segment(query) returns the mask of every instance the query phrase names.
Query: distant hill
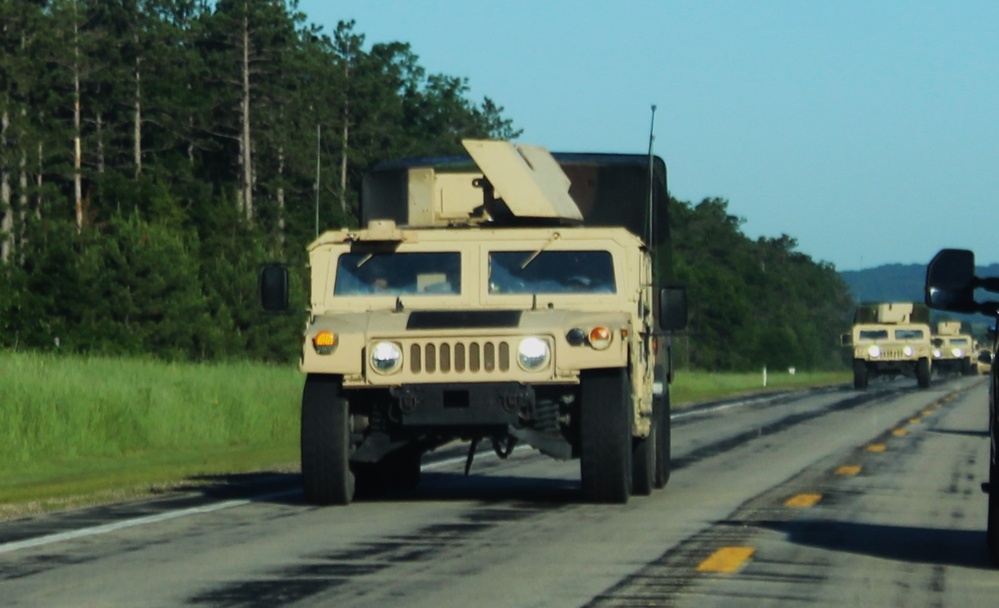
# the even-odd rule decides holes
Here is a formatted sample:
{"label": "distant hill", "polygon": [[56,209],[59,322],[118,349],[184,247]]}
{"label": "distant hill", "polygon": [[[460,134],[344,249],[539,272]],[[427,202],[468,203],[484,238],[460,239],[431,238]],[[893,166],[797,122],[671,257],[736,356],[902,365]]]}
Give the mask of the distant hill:
{"label": "distant hill", "polygon": [[855,302],[922,301],[926,269],[926,265],[916,264],[890,264],[868,269],[853,271],[843,271],[839,273],[850,288]]}
{"label": "distant hill", "polygon": [[[853,271],[840,271],[840,275],[849,287],[855,302],[923,301],[923,289],[925,278],[926,264],[888,264],[869,269]],[[957,315],[950,313],[934,312],[934,319],[940,317],[957,319],[972,325],[976,334],[983,334],[986,326],[992,321],[982,315]],[[982,277],[999,277],[999,264],[977,267],[976,275]]]}
{"label": "distant hill", "polygon": [[[923,287],[925,279],[926,265],[920,264],[888,264],[869,269],[850,271],[839,271],[840,275],[847,284],[856,302],[923,301]],[[999,277],[999,264],[977,267],[976,274],[981,277]]]}

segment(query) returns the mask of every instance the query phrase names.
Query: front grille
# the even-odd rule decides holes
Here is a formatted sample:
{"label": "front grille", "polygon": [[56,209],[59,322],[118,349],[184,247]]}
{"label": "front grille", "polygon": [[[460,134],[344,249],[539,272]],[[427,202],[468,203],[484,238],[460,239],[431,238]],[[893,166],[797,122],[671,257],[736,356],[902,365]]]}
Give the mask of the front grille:
{"label": "front grille", "polygon": [[913,358],[913,356],[906,355],[903,350],[904,349],[898,348],[900,349],[883,349],[881,355],[880,359],[893,360],[907,360]]}
{"label": "front grille", "polygon": [[409,371],[413,374],[430,374],[495,373],[500,374],[510,371],[510,344],[502,340],[477,340],[473,339],[426,342],[414,342],[408,346]]}

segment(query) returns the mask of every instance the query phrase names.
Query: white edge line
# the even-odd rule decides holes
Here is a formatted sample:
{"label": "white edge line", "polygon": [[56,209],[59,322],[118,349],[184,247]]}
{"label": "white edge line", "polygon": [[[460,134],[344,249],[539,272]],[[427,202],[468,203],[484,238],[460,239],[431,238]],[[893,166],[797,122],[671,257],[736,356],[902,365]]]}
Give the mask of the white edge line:
{"label": "white edge line", "polygon": [[247,499],[231,500],[204,506],[194,507],[147,516],[96,526],[47,535],[24,540],[11,542],[0,545],[0,555],[27,548],[38,547],[60,542],[98,535],[129,528],[162,522],[192,515],[209,513],[246,505],[253,502],[274,499],[300,493],[301,489],[294,489]]}

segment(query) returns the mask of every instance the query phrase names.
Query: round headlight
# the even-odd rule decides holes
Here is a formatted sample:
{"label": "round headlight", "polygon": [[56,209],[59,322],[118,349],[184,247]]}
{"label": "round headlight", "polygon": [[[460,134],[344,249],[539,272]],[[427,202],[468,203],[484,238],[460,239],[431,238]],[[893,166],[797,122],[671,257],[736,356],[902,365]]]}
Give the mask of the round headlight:
{"label": "round headlight", "polygon": [[880,357],[881,353],[881,348],[877,345],[871,345],[868,350],[869,355],[874,358]]}
{"label": "round headlight", "polygon": [[518,349],[518,361],[521,367],[526,371],[536,371],[541,369],[547,365],[550,358],[550,350],[547,342],[537,337],[527,337],[520,342]]}
{"label": "round headlight", "polygon": [[910,346],[905,346],[903,349],[903,353],[906,357],[910,357],[913,356],[914,352],[913,348]]}
{"label": "round headlight", "polygon": [[955,358],[961,358],[963,357],[963,353],[962,349],[958,348],[952,348],[952,353]]}
{"label": "round headlight", "polygon": [[942,351],[939,349],[933,349],[933,356],[936,358],[940,358],[942,355]]}
{"label": "round headlight", "polygon": [[379,373],[386,374],[392,373],[398,370],[401,365],[402,357],[402,352],[400,348],[396,343],[390,342],[378,342],[371,348],[370,364],[373,369]]}

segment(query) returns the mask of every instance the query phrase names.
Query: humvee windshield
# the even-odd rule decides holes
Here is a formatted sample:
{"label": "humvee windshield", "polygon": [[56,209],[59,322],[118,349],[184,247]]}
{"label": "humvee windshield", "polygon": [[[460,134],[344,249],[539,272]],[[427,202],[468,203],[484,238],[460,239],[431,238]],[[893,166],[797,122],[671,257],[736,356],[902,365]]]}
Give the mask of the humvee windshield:
{"label": "humvee windshield", "polygon": [[616,293],[616,289],[612,257],[609,251],[495,251],[489,253],[489,294],[570,293],[574,294],[593,293]]}
{"label": "humvee windshield", "polygon": [[924,333],[922,330],[908,329],[899,329],[895,331],[895,340],[918,340],[924,338]]}
{"label": "humvee windshield", "polygon": [[861,330],[859,333],[859,340],[884,340],[888,339],[888,330]]}
{"label": "humvee windshield", "polygon": [[965,338],[954,338],[950,340],[950,344],[953,345],[959,346],[964,345],[968,345],[969,343],[969,339]]}
{"label": "humvee windshield", "polygon": [[461,293],[460,270],[461,258],[458,252],[373,253],[363,252],[350,252],[338,257],[336,276],[333,293],[337,296],[368,295],[444,295]]}

